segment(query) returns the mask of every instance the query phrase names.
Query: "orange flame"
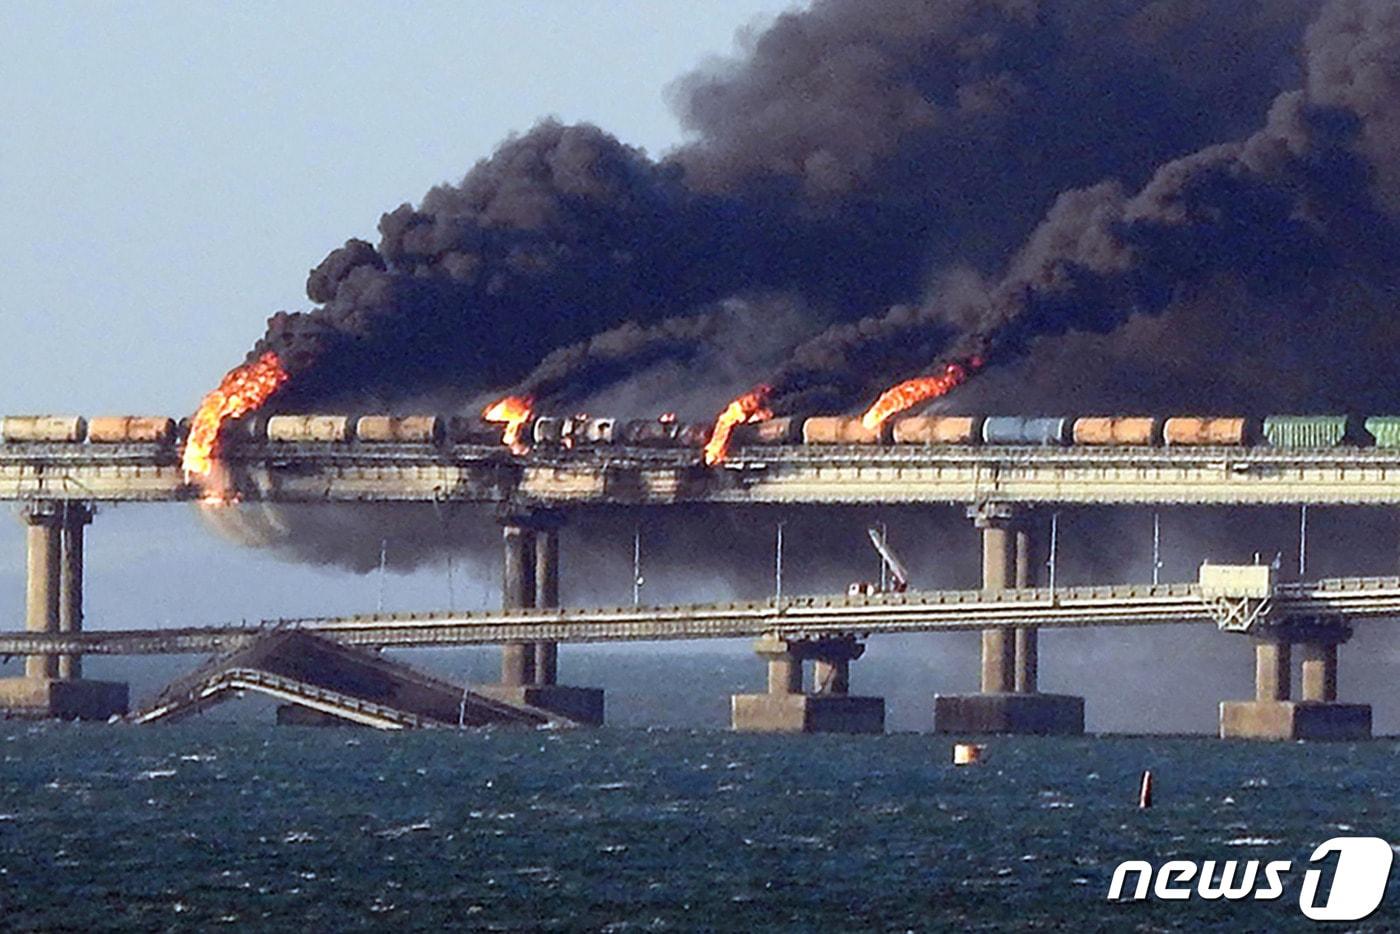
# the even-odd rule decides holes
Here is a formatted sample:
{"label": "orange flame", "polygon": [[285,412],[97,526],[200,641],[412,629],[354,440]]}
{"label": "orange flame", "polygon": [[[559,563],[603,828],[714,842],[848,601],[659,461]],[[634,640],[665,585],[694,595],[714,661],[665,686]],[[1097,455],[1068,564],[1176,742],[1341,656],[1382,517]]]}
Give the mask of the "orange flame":
{"label": "orange flame", "polygon": [[966,381],[982,364],[981,358],[973,357],[965,363],[948,363],[942,374],[911,379],[901,383],[885,391],[863,415],[862,424],[869,430],[877,429],[890,418],[920,403],[944,395]]}
{"label": "orange flame", "polygon": [[481,414],[483,420],[494,423],[504,423],[505,427],[502,439],[503,443],[511,449],[514,454],[525,454],[529,447],[520,439],[524,428],[532,417],[534,401],[531,396],[506,396],[486,407]]}
{"label": "orange flame", "polygon": [[727,456],[731,433],[737,425],[763,421],[773,418],[773,413],[767,406],[768,399],[773,390],[770,386],[761,384],[731,402],[717,418],[711,437],[704,450],[705,464],[711,466],[723,462]]}
{"label": "orange flame", "polygon": [[217,388],[206,395],[193,418],[183,455],[182,464],[187,478],[208,478],[212,471],[221,428],[226,420],[242,416],[261,408],[271,395],[290,378],[274,352],[266,352],[254,362],[241,365],[228,372]]}

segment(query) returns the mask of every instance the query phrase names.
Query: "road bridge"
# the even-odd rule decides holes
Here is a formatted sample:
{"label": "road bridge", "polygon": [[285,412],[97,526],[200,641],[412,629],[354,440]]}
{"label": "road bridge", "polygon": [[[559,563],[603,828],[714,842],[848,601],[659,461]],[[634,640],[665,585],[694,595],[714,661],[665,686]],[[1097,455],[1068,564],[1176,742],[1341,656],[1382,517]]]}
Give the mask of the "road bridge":
{"label": "road bridge", "polygon": [[[74,632],[12,632],[0,634],[0,654],[33,656],[99,654],[226,653],[265,642],[270,635],[304,633],[350,646],[392,648],[516,644],[520,645],[751,637],[770,666],[769,694],[736,696],[735,721],[756,728],[790,729],[796,716],[805,728],[814,718],[831,729],[870,729],[883,722],[883,701],[848,696],[849,663],[861,654],[860,640],[881,634],[975,630],[1014,634],[1028,627],[1068,628],[1215,623],[1222,631],[1252,636],[1257,648],[1257,699],[1222,704],[1222,729],[1229,735],[1350,737],[1369,732],[1369,706],[1336,703],[1337,649],[1358,621],[1400,617],[1400,577],[1360,577],[1278,583],[1270,567],[1205,567],[1197,583],[913,592],[898,594],[800,597],[705,604],[607,608],[523,607],[459,613],[387,614],[270,620],[258,625]],[[992,716],[1064,727],[1083,706],[1057,701],[1036,710],[1036,692],[1017,691],[940,698],[955,721]],[[1289,684],[1292,645],[1303,646],[1303,701],[1294,705]],[[816,694],[803,691],[802,662],[816,663]],[[247,685],[220,681],[206,692],[211,696]]]}
{"label": "road bridge", "polygon": [[1362,620],[1400,618],[1400,577],[1358,577],[1275,584],[1266,598],[1221,597],[1199,583],[1145,584],[1001,590],[950,590],[850,596],[799,596],[768,600],[656,606],[482,610],[465,612],[370,614],[341,617],[273,619],[250,625],[68,632],[0,632],[0,655],[66,655],[207,654],[231,650],[271,632],[304,631],[350,645],[380,648],[485,646],[514,642],[590,643],[775,637],[794,642],[813,641],[847,635],[863,638],[883,634],[945,632],[1024,627],[1071,628],[1213,623],[1225,630],[1247,635],[1282,626],[1348,626]]}

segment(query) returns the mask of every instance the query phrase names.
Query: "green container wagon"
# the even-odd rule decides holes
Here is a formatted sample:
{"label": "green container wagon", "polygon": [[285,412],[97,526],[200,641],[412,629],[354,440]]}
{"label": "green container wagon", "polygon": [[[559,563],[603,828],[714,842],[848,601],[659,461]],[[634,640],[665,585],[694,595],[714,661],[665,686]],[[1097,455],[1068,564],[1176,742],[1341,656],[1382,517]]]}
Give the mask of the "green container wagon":
{"label": "green container wagon", "polygon": [[1365,429],[1374,439],[1377,447],[1388,448],[1395,448],[1400,447],[1400,416],[1373,416],[1366,418],[1364,425]]}
{"label": "green container wagon", "polygon": [[1323,448],[1339,446],[1347,442],[1347,416],[1307,416],[1275,415],[1264,418],[1263,433],[1268,446],[1290,448]]}

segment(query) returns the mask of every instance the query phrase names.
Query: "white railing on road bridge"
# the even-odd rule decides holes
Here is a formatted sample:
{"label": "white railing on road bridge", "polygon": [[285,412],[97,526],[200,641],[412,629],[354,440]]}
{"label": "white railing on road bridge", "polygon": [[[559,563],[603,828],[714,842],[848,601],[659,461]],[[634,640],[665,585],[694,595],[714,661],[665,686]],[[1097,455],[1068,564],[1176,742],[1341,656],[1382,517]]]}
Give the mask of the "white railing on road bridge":
{"label": "white railing on road bridge", "polygon": [[[937,591],[861,596],[810,596],[761,601],[643,607],[528,609],[425,614],[393,614],[275,620],[259,626],[47,633],[10,632],[0,635],[0,654],[133,654],[204,653],[227,650],[276,629],[301,629],[354,645],[394,647],[478,645],[536,641],[575,642],[649,641],[752,637],[772,633],[788,639],[809,639],[829,636],[952,631],[1021,626],[1072,627],[1223,623],[1217,595],[1203,593],[1200,584],[1177,583],[988,591]],[[1350,623],[1358,620],[1400,617],[1400,577],[1357,578],[1271,585],[1272,619]]]}

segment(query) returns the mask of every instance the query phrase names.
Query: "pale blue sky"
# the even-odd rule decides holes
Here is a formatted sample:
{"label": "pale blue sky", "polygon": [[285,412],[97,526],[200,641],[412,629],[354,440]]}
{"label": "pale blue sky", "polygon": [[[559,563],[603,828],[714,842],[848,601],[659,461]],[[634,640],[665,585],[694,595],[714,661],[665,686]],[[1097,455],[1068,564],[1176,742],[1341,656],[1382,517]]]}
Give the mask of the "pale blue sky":
{"label": "pale blue sky", "polygon": [[662,97],[667,83],[709,55],[732,51],[735,31],[793,5],[792,0],[498,1],[467,3],[11,3],[0,5],[0,250],[6,261],[0,288],[0,411],[187,413],[222,372],[239,361],[272,311],[305,307],[306,271],[350,235],[373,239],[380,212],[419,198],[435,182],[458,179],[510,132],[526,129],[541,115],[596,122],[628,142],[658,154],[679,141],[679,130]]}

